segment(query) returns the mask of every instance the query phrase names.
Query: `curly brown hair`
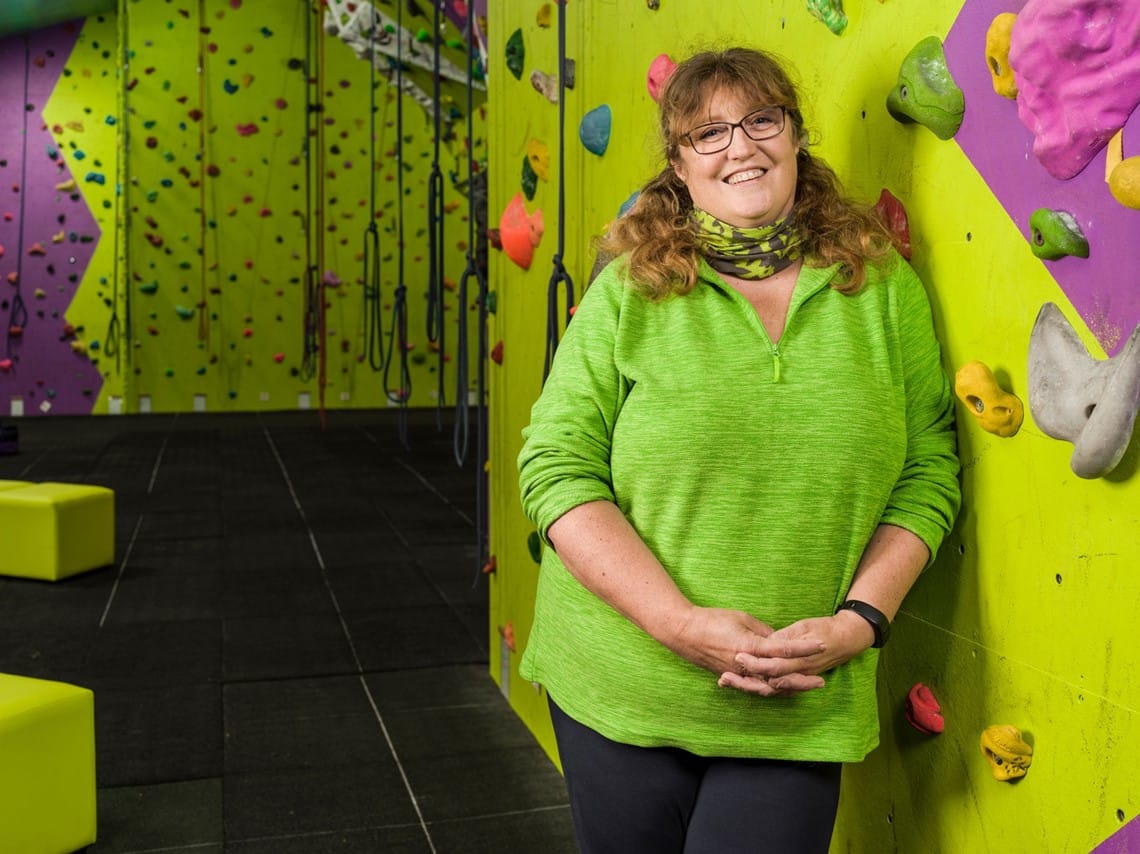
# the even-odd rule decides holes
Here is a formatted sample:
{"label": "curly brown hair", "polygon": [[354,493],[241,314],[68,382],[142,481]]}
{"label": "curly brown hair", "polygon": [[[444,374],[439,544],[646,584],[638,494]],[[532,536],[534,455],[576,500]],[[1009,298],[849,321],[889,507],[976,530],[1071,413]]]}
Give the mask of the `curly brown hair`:
{"label": "curly brown hair", "polygon": [[812,156],[795,86],[775,57],[763,51],[741,48],[697,53],[677,66],[659,97],[659,131],[667,166],[643,186],[632,208],[612,224],[598,242],[599,252],[608,257],[622,257],[632,283],[653,299],[689,292],[696,283],[701,249],[689,215],[693,205],[688,189],[674,170],[687,131],[697,123],[711,96],[726,89],[753,103],[783,107],[799,146],[794,216],[800,233],[805,260],[818,267],[841,263],[840,273],[831,285],[845,294],[861,289],[867,278],[867,265],[887,259],[896,239],[872,206],[847,198],[836,174],[822,159]]}

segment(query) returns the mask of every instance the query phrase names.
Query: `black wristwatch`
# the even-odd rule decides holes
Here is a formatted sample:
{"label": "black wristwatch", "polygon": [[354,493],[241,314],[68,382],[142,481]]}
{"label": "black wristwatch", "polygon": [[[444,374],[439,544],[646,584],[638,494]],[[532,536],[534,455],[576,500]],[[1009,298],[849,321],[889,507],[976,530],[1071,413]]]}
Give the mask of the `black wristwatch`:
{"label": "black wristwatch", "polygon": [[847,600],[837,608],[836,613],[843,610],[852,610],[867,621],[871,626],[874,632],[875,639],[872,648],[882,648],[889,638],[891,624],[885,615],[875,607],[865,602],[858,600]]}

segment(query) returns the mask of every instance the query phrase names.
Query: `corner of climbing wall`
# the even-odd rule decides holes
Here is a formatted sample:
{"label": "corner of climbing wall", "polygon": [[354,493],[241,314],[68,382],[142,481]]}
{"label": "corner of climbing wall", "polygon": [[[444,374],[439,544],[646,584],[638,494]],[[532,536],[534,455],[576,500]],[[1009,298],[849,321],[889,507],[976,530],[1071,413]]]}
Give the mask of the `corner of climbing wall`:
{"label": "corner of climbing wall", "polygon": [[[1140,33],[1136,4],[1106,0],[1073,2],[961,0],[916,4],[887,0],[857,4],[776,2],[742,22],[735,9],[664,2],[566,8],[576,87],[567,95],[566,260],[572,274],[585,278],[591,259],[588,242],[655,169],[651,86],[670,62],[698,47],[744,42],[790,59],[804,94],[813,143],[858,198],[878,205],[897,232],[931,299],[946,372],[955,385],[964,505],[953,531],[906,601],[879,669],[880,743],[864,763],[848,766],[834,848],[863,851],[972,850],[1124,851],[1140,837],[1140,807],[1128,777],[1140,752],[1131,622],[1140,601],[1140,583],[1131,570],[1140,536],[1136,383],[1140,298],[1131,278],[1140,260],[1133,186],[1140,141],[1135,86],[1106,86],[1093,54],[1116,61],[1112,75],[1131,81]],[[514,116],[490,129],[492,220],[512,232],[491,266],[499,307],[492,325],[500,362],[494,370],[492,462],[494,580],[490,637],[505,652],[491,664],[520,715],[553,753],[542,698],[514,670],[529,634],[537,565],[531,554],[531,528],[519,509],[514,462],[531,403],[539,392],[558,196],[557,108],[543,93],[553,91],[556,9],[509,1],[499,10],[489,54],[493,102],[518,105]],[[1063,75],[1073,76],[1096,99],[1070,99]],[[582,120],[604,105],[589,128],[579,137]],[[596,130],[606,124],[610,137],[604,149]]]}

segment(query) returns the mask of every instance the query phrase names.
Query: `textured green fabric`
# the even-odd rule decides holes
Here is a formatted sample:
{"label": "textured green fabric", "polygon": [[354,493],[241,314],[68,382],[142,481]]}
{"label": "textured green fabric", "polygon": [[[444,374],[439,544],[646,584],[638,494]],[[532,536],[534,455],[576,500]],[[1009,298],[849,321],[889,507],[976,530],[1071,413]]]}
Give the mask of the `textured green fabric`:
{"label": "textured green fabric", "polygon": [[759,280],[780,272],[802,256],[801,236],[795,226],[794,216],[789,216],[769,225],[757,227],[740,227],[731,225],[694,206],[689,216],[696,229],[703,255],[713,269],[720,273],[748,280]]}
{"label": "textured green fabric", "polygon": [[[587,291],[557,351],[544,391],[534,406],[519,458],[522,507],[544,537],[550,524],[574,506],[597,499],[615,501],[687,596],[698,605],[743,609],[777,628],[806,617],[830,615],[844,599],[863,549],[877,525],[888,522],[916,533],[935,553],[960,504],[952,400],[922,283],[898,257],[855,296],[845,296],[827,286],[837,268],[801,269],[783,335],[774,347],[752,306],[703,263],[699,285],[687,295],[654,304],[624,284],[618,264],[611,264]],[[763,698],[716,686],[716,676],[677,657],[580,585],[548,548],[540,570],[534,623],[520,668],[523,677],[542,684],[569,715],[613,740],[642,746],[671,745],[704,755],[857,762],[879,742],[874,676],[879,651],[872,649],[825,675],[826,687],[793,697]]]}

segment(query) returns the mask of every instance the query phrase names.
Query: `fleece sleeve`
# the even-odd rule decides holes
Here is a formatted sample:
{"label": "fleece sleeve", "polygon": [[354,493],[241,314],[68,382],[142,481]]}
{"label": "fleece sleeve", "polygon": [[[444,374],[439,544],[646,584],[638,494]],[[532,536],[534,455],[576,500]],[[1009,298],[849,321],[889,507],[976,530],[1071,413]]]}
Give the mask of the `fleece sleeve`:
{"label": "fleece sleeve", "polygon": [[933,559],[943,539],[952,526],[960,506],[959,461],[957,456],[953,401],[949,381],[941,363],[940,347],[934,333],[929,301],[918,277],[908,265],[900,261],[894,276],[894,309],[901,351],[906,400],[907,451],[903,469],[880,521],[910,530],[926,544]]}
{"label": "fleece sleeve", "polygon": [[627,292],[613,263],[592,284],[580,302],[557,349],[546,384],[532,409],[530,423],[522,432],[524,443],[518,458],[521,503],[526,516],[534,523],[545,542],[550,525],[573,507],[596,500],[614,501],[610,464],[610,450],[615,421],[631,386],[615,364],[615,342],[619,331],[623,299]]}

